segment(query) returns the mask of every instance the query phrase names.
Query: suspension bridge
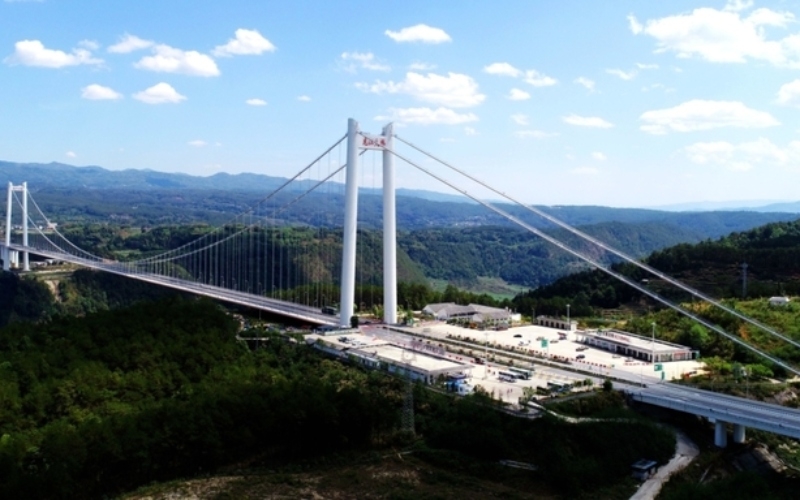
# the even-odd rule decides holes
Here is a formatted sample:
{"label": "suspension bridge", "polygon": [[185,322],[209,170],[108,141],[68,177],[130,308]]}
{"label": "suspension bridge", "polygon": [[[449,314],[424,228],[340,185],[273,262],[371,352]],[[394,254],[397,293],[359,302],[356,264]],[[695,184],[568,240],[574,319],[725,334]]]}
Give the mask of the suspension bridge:
{"label": "suspension bridge", "polygon": [[[383,205],[382,271],[382,286],[383,321],[388,324],[397,324],[397,279],[395,189],[395,158],[405,163],[567,253],[622,282],[791,373],[800,376],[800,370],[662,296],[534,226],[509,213],[507,209],[476,196],[474,189],[500,197],[505,203],[516,206],[645,271],[707,303],[799,349],[799,342],[561,221],[541,209],[523,203],[395,134],[391,123],[378,134],[363,133],[354,119],[349,120],[347,133],[285,183],[230,220],[168,250],[132,260],[117,261],[99,256],[73,243],[53,224],[33,198],[26,183],[8,186],[5,233],[0,252],[4,270],[31,270],[31,255],[62,261],[262,310],[314,324],[348,327],[356,310],[356,285],[359,268],[376,259],[358,241],[358,212],[359,188],[381,177]],[[326,203],[308,203],[310,193],[323,194],[326,199],[344,200],[343,212]],[[298,224],[291,211],[303,210],[305,223]],[[451,178],[421,164],[441,166]],[[21,221],[14,225],[14,209],[21,210]],[[297,240],[300,226],[309,237]],[[458,182],[470,182],[473,190],[464,189]],[[409,152],[402,152],[394,146],[408,147]],[[293,220],[295,231],[286,231]]]}

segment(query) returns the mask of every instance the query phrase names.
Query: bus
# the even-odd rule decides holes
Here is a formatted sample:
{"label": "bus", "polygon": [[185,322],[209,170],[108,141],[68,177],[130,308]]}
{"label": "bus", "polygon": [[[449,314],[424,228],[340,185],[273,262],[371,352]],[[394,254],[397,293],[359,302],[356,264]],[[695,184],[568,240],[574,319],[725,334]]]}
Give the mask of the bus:
{"label": "bus", "polygon": [[498,371],[498,377],[500,381],[509,382],[514,382],[517,380],[517,376],[515,374],[510,372]]}
{"label": "bus", "polygon": [[550,390],[554,392],[569,392],[572,388],[570,384],[566,383],[559,383],[547,381],[547,385]]}
{"label": "bus", "polygon": [[527,370],[519,368],[512,367],[508,369],[511,372],[518,378],[521,379],[528,380],[531,378],[532,374],[532,370]]}

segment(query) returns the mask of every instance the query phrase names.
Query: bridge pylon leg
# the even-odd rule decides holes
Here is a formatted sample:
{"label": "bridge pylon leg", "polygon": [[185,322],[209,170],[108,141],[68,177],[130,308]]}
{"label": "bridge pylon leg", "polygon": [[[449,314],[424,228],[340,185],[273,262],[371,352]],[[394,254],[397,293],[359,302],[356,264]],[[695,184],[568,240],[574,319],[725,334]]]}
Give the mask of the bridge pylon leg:
{"label": "bridge pylon leg", "polygon": [[396,253],[396,211],[395,188],[394,159],[392,151],[393,145],[393,123],[384,127],[382,134],[386,139],[387,149],[382,152],[383,168],[383,241],[384,275],[383,279],[384,297],[384,322],[388,324],[397,324],[397,276]]}
{"label": "bridge pylon leg", "polygon": [[741,444],[745,442],[745,426],[741,424],[734,424],[733,429],[733,443]]}
{"label": "bridge pylon leg", "polygon": [[[22,187],[23,198],[22,202],[23,218],[22,229],[23,227],[23,246],[27,248],[29,245],[29,235],[28,231],[29,227],[28,220],[28,201],[27,182],[23,182]],[[23,271],[30,271],[29,257],[29,253],[26,249],[23,253]]]}
{"label": "bridge pylon leg", "polygon": [[354,312],[356,251],[357,225],[358,197],[358,168],[359,152],[357,144],[358,124],[354,119],[349,119],[348,124],[345,210],[343,242],[342,269],[340,305],[340,327],[346,327],[350,326],[350,319]]}
{"label": "bridge pylon leg", "polygon": [[715,438],[714,442],[715,446],[721,448],[725,448],[727,445],[727,435],[726,422],[716,420],[715,425]]}

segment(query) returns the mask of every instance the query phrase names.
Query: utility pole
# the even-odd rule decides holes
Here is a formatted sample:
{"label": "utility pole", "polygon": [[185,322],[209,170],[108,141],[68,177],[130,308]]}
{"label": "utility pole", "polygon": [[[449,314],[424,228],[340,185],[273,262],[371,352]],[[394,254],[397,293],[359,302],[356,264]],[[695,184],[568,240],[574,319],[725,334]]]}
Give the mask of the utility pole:
{"label": "utility pole", "polygon": [[652,348],[651,357],[652,361],[655,365],[656,362],[655,355],[655,338],[654,340],[656,323],[652,321],[651,326],[652,324]]}
{"label": "utility pole", "polygon": [[485,339],[485,343],[484,348],[485,346],[484,365],[484,380],[488,378],[488,331],[484,331]]}

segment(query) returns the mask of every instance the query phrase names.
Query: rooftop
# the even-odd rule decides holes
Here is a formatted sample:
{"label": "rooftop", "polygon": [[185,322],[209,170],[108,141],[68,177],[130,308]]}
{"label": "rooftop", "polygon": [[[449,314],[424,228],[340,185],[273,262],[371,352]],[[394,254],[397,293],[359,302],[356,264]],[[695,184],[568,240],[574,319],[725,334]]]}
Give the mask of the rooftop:
{"label": "rooftop", "polygon": [[621,345],[626,345],[643,350],[654,349],[660,353],[675,351],[686,351],[689,347],[657,339],[653,341],[652,337],[647,337],[618,330],[580,330],[574,333],[579,336],[583,335],[597,338],[601,338]]}

